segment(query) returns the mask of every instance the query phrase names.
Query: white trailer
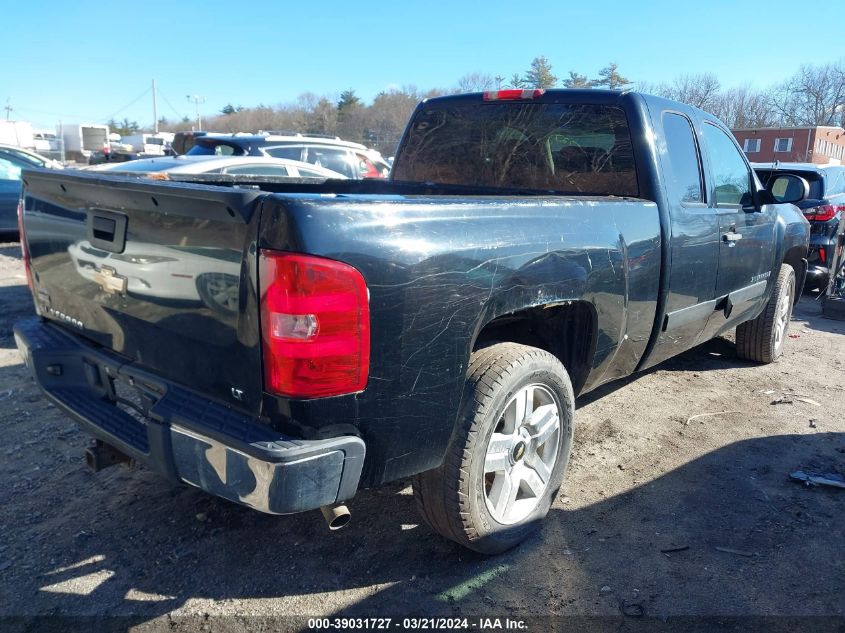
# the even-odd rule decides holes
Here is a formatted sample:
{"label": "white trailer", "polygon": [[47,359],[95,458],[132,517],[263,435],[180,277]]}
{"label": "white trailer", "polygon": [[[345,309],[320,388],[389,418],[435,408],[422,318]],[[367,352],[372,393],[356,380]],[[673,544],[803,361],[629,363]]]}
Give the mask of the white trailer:
{"label": "white trailer", "polygon": [[18,121],[0,120],[0,143],[17,146],[23,148],[33,150],[35,149],[35,142],[32,125],[28,122]]}
{"label": "white trailer", "polygon": [[121,143],[131,146],[133,151],[143,154],[153,156],[166,154],[165,150],[172,144],[174,134],[162,132],[156,134],[142,133],[121,137]]}
{"label": "white trailer", "polygon": [[64,124],[61,130],[64,143],[66,157],[71,160],[80,160],[87,161],[92,152],[102,150],[109,147],[109,126],[102,124]]}

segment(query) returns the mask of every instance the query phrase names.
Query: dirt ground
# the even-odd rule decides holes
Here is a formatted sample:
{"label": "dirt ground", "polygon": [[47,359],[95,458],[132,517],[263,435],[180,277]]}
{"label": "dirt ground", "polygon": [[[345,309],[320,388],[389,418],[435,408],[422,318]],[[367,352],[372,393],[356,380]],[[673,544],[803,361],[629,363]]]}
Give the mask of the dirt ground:
{"label": "dirt ground", "polygon": [[[822,319],[817,301],[806,295],[795,310],[785,357],[775,365],[757,366],[737,360],[731,339],[716,339],[635,378],[610,385],[578,400],[575,452],[567,479],[539,535],[513,551],[491,559],[474,555],[438,537],[419,520],[407,485],[361,492],[350,505],[353,520],[345,531],[329,533],[318,511],[290,517],[270,517],[185,487],[174,487],[148,470],[117,467],[93,475],[84,466],[83,451],[89,440],[36,390],[14,347],[11,323],[32,311],[16,243],[0,244],[0,536],[0,614],[12,630],[33,630],[33,621],[9,616],[124,616],[117,628],[140,630],[249,630],[260,616],[321,615],[387,616],[420,615],[518,617],[538,615],[611,616],[625,622],[643,614],[659,623],[680,616],[845,616],[845,489],[804,487],[788,478],[797,469],[845,473],[845,323]],[[809,397],[813,402],[771,403],[786,392]]]}

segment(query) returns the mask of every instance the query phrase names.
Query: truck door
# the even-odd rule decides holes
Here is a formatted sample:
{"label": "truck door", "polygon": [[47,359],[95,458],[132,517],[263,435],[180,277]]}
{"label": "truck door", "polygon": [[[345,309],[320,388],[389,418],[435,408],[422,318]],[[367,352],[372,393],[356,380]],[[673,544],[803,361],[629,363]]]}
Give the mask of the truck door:
{"label": "truck door", "polygon": [[720,236],[718,271],[716,289],[717,305],[704,334],[710,338],[752,317],[765,300],[767,286],[774,267],[776,210],[775,205],[755,206],[753,192],[756,188],[753,172],[735,141],[727,131],[711,122],[705,122],[702,127],[710,165],[708,186],[718,219]]}
{"label": "truck door", "polygon": [[659,121],[655,120],[656,134],[670,218],[670,267],[666,314],[657,342],[645,365],[650,366],[696,345],[715,307],[715,290],[719,251],[719,229],[717,216],[706,200],[701,156],[691,120],[684,114],[673,111],[663,111]]}

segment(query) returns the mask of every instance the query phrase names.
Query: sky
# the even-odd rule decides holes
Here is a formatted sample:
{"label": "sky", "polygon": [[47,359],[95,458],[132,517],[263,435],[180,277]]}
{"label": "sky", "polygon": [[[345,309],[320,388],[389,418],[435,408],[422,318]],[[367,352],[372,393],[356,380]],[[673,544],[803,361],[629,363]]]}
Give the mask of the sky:
{"label": "sky", "polygon": [[[535,56],[545,55],[559,78],[573,70],[591,77],[613,60],[623,75],[633,81],[665,82],[684,74],[713,72],[726,88],[746,84],[760,88],[782,81],[804,64],[822,64],[845,59],[845,47],[835,28],[827,39],[814,32],[796,35],[791,26],[801,19],[796,3],[778,0],[618,1],[452,0],[358,2],[323,0],[318,2],[187,0],[90,1],[32,0],[4,6],[3,53],[0,65],[0,107],[11,106],[10,117],[50,129],[58,123],[86,123],[128,118],[146,126],[153,122],[151,82],[156,79],[159,115],[172,120],[195,115],[195,95],[203,115],[214,114],[227,104],[248,106],[294,102],[305,91],[334,98],[348,87],[368,103],[378,92],[412,84],[421,90],[454,86],[462,75],[474,71],[507,77],[526,70]],[[813,14],[841,21],[844,16],[840,0],[812,2]]]}

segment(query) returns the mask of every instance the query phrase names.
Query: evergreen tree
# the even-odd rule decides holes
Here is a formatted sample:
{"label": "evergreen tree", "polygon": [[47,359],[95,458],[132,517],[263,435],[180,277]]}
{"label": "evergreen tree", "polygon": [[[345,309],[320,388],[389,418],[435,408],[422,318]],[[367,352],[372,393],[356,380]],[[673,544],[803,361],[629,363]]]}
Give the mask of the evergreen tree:
{"label": "evergreen tree", "polygon": [[584,75],[582,75],[574,71],[569,71],[569,78],[563,80],[564,87],[573,89],[580,88],[592,88],[592,82]]}
{"label": "evergreen tree", "polygon": [[343,114],[344,110],[350,109],[355,107],[361,105],[361,101],[355,94],[354,90],[350,88],[341,92],[339,100],[337,104],[337,110],[339,115]]}
{"label": "evergreen tree", "polygon": [[608,66],[599,71],[599,77],[591,81],[593,86],[597,86],[605,87],[609,89],[623,89],[633,83],[618,72],[618,65],[612,61]]}
{"label": "evergreen tree", "polygon": [[508,87],[517,89],[526,88],[527,86],[526,80],[521,77],[518,73],[514,73],[511,77],[508,83]]}
{"label": "evergreen tree", "polygon": [[107,122],[110,132],[116,133],[122,136],[128,136],[134,134],[140,130],[139,124],[135,121],[131,121],[127,118],[125,118],[119,122],[112,119]]}
{"label": "evergreen tree", "polygon": [[543,89],[553,88],[557,84],[558,78],[553,74],[551,65],[545,56],[535,57],[531,63],[530,68],[526,73],[524,80],[528,88]]}

